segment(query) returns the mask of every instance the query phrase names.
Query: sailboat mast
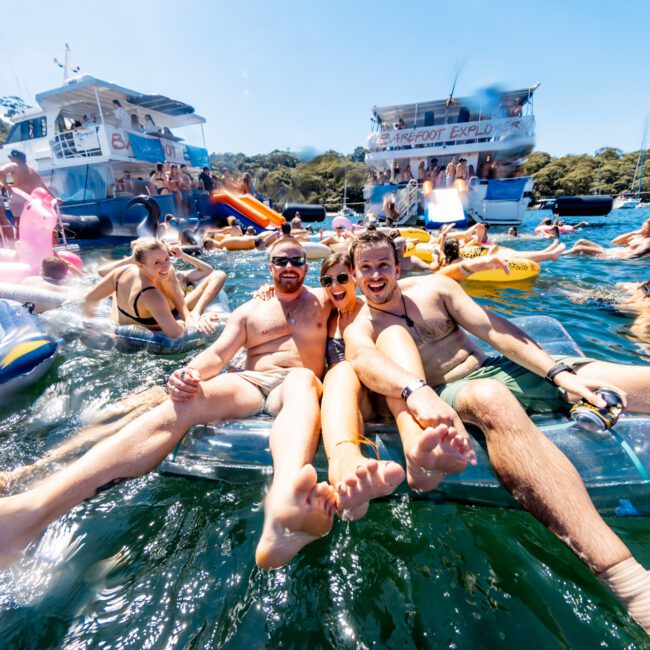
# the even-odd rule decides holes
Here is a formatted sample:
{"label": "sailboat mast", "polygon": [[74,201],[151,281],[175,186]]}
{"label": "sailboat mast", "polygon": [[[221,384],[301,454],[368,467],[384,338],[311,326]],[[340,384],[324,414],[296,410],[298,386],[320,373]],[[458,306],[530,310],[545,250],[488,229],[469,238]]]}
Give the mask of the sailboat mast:
{"label": "sailboat mast", "polygon": [[647,134],[648,118],[646,117],[644,129],[644,134],[641,152],[640,157],[641,166],[639,174],[638,198],[640,198],[642,190],[642,184],[644,172],[645,162],[647,150]]}

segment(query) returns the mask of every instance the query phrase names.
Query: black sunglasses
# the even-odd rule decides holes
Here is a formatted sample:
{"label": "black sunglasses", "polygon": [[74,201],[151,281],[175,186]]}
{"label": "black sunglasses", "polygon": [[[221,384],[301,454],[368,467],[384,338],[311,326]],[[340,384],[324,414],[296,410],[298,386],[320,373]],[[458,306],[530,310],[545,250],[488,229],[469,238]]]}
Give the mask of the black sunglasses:
{"label": "black sunglasses", "polygon": [[324,276],[320,278],[320,284],[325,288],[329,287],[333,285],[335,279],[338,284],[343,285],[349,281],[350,277],[349,273],[339,273],[335,277],[329,276]]}
{"label": "black sunglasses", "polygon": [[306,262],[306,256],[277,256],[271,258],[271,262],[274,266],[285,267],[290,263],[294,267],[299,267],[303,266]]}

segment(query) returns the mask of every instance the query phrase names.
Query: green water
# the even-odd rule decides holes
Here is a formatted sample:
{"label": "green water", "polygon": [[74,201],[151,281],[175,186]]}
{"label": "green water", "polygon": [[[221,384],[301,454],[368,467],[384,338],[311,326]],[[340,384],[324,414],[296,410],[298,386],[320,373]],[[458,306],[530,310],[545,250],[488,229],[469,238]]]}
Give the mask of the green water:
{"label": "green water", "polygon": [[[409,500],[406,496],[373,504],[367,517],[351,524],[337,520],[330,536],[304,549],[290,566],[266,573],[256,568],[252,557],[262,525],[262,485],[233,486],[152,474],[109,490],[55,522],[10,572],[0,573],[0,648],[255,648],[259,647],[362,648],[484,648],[533,646],[537,648],[650,647],[646,637],[579,560],[529,515],[523,512]],[[11,468],[33,460],[79,427],[80,417],[145,383],[157,381],[191,355],[166,358],[93,350],[77,341],[67,345],[48,374],[9,407],[0,410],[0,468]],[[565,257],[555,264],[546,264],[537,281],[510,287],[469,286],[476,299],[505,315],[553,314],[567,327],[586,354],[624,363],[649,362],[649,350],[629,334],[630,319],[574,302],[577,293],[605,290],[615,282],[648,279],[650,260],[625,263]],[[208,259],[228,272],[227,290],[232,307],[242,303],[267,276],[261,254],[217,254]],[[611,519],[610,523],[642,563],[650,567],[650,526],[647,519]],[[604,224],[582,235],[603,243],[619,232],[636,228],[650,213],[635,209],[592,220]],[[541,248],[547,243],[531,237],[541,213],[529,213],[521,241],[507,244],[517,248]],[[569,245],[578,236],[562,236]],[[315,282],[316,264],[308,277]]]}

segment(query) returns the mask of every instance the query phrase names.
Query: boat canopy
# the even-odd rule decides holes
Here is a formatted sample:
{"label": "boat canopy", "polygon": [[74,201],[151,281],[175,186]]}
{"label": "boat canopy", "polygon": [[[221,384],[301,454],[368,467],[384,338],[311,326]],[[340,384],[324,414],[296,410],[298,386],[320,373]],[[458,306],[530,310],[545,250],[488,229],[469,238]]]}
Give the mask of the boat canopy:
{"label": "boat canopy", "polygon": [[63,86],[38,94],[35,99],[46,111],[59,108],[63,116],[78,119],[85,114],[98,114],[98,101],[105,116],[112,116],[113,100],[117,99],[127,111],[133,106],[141,109],[143,114],[149,113],[158,127],[176,128],[205,123],[205,118],[196,114],[193,107],[182,102],[159,95],[144,94],[88,75],[81,75],[67,80]]}
{"label": "boat canopy", "polygon": [[482,103],[484,112],[493,99],[498,93],[505,103],[512,103],[517,96],[522,107],[531,100],[534,92],[541,84],[537,83],[533,86],[517,90],[500,91],[495,88],[489,88],[479,92],[474,97],[453,98],[453,103],[449,105],[449,98],[437,100],[381,107],[373,107],[373,118],[378,126],[393,124],[403,120],[409,127],[425,119],[426,114],[434,115],[438,118],[452,111],[458,112],[463,107],[475,114],[481,113]]}

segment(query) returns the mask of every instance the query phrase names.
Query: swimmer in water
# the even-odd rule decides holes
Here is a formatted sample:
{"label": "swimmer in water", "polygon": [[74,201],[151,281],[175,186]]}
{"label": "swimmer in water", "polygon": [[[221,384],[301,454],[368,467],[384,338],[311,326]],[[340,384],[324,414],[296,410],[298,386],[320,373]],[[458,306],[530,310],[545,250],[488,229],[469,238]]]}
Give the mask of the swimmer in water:
{"label": "swimmer in water", "polygon": [[647,219],[640,229],[620,235],[612,240],[615,248],[608,248],[586,239],[581,239],[569,250],[564,253],[565,255],[578,254],[583,254],[603,259],[619,259],[623,260],[640,259],[650,256],[650,219]]}

